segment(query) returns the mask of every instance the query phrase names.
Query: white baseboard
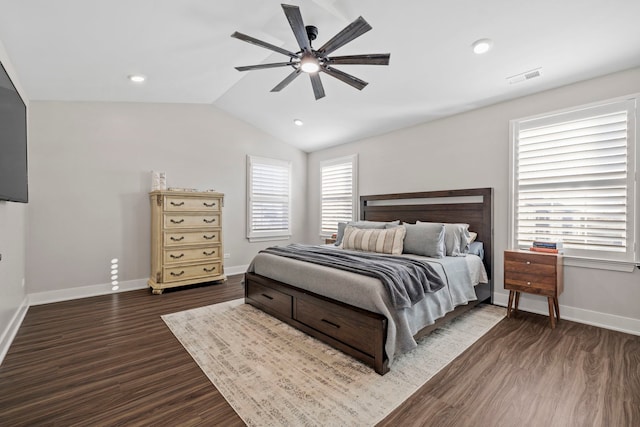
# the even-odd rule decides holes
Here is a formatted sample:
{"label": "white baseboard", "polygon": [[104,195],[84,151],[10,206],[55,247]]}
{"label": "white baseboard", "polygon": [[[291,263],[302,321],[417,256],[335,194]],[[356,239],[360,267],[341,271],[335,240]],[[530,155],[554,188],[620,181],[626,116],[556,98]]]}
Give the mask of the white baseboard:
{"label": "white baseboard", "polygon": [[118,285],[118,289],[114,290],[112,283],[86,286],[34,293],[29,293],[29,305],[39,305],[63,301],[116,293],[148,288],[147,279],[140,279],[121,282]]}
{"label": "white baseboard", "polygon": [[[636,335],[640,335],[640,319],[631,318],[562,305],[560,305],[560,311],[561,319],[565,319],[577,322],[631,334]],[[540,297],[535,300],[528,299],[523,293],[519,302],[519,310],[531,312],[548,316],[549,312],[547,299]],[[493,301],[494,304],[506,307],[508,304],[508,294],[494,292]]]}
{"label": "white baseboard", "polygon": [[29,307],[29,301],[26,295],[20,306],[19,306],[9,324],[0,337],[0,365],[1,365],[24,319]]}

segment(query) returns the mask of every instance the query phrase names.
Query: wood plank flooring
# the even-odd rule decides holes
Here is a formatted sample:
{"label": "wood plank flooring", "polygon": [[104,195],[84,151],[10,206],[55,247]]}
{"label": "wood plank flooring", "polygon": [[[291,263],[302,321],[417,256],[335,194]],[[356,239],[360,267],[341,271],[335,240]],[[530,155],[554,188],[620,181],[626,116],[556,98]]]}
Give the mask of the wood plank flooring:
{"label": "wood plank flooring", "polygon": [[[148,290],[143,290],[31,307],[0,369],[0,426],[50,425],[55,426],[221,425],[233,426],[244,424],[210,382],[160,319],[160,315],[239,298],[243,295],[241,276],[233,276],[224,284],[168,290],[162,295],[151,295]],[[384,426],[593,426],[614,427],[640,426],[640,337],[561,320],[554,331],[549,329],[547,317],[520,313],[517,317],[504,320],[431,380],[380,424]]]}

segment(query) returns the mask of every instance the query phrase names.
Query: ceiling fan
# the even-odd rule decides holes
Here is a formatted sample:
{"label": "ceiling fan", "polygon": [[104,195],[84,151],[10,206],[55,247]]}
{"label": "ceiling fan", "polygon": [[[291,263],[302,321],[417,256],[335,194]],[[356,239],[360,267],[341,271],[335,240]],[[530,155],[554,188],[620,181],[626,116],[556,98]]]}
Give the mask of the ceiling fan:
{"label": "ceiling fan", "polygon": [[363,89],[368,83],[358,78],[333,67],[333,65],[353,64],[372,65],[389,65],[390,54],[371,54],[340,56],[328,56],[333,52],[373,28],[363,18],[359,17],[319,48],[314,50],[311,44],[318,34],[318,29],[314,26],[305,26],[298,6],[282,4],[282,7],[292,29],[301,51],[293,52],[236,31],[230,36],[245,41],[285,55],[289,57],[289,61],[248,66],[234,67],[239,71],[245,71],[289,66],[294,69],[289,75],[271,90],[271,92],[279,92],[288,85],[303,72],[309,74],[315,98],[317,100],[325,96],[324,90],[319,73],[322,72],[346,83],[359,90]]}

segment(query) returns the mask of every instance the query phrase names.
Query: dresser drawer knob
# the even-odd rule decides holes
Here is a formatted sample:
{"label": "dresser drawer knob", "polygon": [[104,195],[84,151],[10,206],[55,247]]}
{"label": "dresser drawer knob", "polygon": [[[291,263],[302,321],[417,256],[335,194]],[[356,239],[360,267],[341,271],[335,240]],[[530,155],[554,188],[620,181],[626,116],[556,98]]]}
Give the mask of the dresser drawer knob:
{"label": "dresser drawer knob", "polygon": [[171,219],[170,222],[174,224],[181,224],[183,221],[184,223],[184,219],[177,220],[177,221],[173,219]]}
{"label": "dresser drawer knob", "polygon": [[210,252],[203,251],[203,255],[207,256],[211,256],[211,255],[215,254],[215,250]]}
{"label": "dresser drawer knob", "polygon": [[204,271],[208,273],[213,271],[217,268],[215,266],[213,267],[209,269],[208,270],[205,266],[203,269]]}
{"label": "dresser drawer knob", "polygon": [[215,222],[215,218],[214,218],[210,220],[204,219],[203,220],[204,222],[209,224]]}
{"label": "dresser drawer knob", "polygon": [[179,259],[183,257],[184,255],[184,253],[182,253],[179,255],[170,254],[170,257],[174,259]]}
{"label": "dresser drawer knob", "polygon": [[180,206],[184,205],[184,202],[176,203],[172,201],[173,202],[170,202],[172,206]]}
{"label": "dresser drawer knob", "polygon": [[210,240],[214,238],[215,238],[216,235],[214,234],[210,236],[204,235],[203,236],[204,239]]}
{"label": "dresser drawer knob", "polygon": [[178,277],[184,274],[185,272],[184,270],[179,273],[172,272],[170,273],[172,277],[173,276]]}
{"label": "dresser drawer knob", "polygon": [[184,238],[184,236],[182,236],[178,238],[172,236],[170,239],[173,241],[182,241]]}
{"label": "dresser drawer knob", "polygon": [[206,207],[213,207],[217,204],[214,202],[210,204],[209,204],[205,202],[203,202],[203,205]]}

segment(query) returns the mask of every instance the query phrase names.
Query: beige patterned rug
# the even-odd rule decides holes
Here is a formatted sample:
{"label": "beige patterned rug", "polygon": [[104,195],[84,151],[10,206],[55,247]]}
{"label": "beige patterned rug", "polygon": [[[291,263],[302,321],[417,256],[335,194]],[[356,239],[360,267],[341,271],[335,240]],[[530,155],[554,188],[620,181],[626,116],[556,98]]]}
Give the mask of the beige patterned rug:
{"label": "beige patterned rug", "polygon": [[388,374],[381,376],[359,362],[262,312],[246,304],[241,299],[163,316],[165,322],[212,382],[242,419],[250,426],[371,426],[380,421],[438,372],[501,320],[505,314],[504,308],[483,304],[450,322],[421,340],[418,348],[396,359]]}

